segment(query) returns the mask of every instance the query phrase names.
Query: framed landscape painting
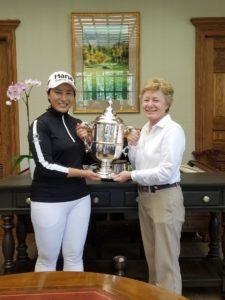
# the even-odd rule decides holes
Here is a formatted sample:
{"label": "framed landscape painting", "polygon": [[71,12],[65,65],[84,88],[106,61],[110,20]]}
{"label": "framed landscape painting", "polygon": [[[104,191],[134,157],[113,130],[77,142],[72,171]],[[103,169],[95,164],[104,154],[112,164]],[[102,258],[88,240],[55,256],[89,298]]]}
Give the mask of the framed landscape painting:
{"label": "framed landscape painting", "polygon": [[134,113],[139,112],[139,60],[140,38],[140,19],[138,11],[128,13],[71,13],[72,44],[72,51],[73,75],[75,79],[77,90],[74,106],[74,113],[98,113],[103,111],[108,105],[109,100],[113,100],[113,107],[116,112]]}

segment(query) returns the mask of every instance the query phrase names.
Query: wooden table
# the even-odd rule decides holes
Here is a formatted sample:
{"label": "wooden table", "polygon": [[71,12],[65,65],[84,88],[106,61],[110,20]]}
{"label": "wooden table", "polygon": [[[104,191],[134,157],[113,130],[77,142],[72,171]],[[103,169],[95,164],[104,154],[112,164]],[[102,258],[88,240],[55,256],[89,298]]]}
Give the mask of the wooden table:
{"label": "wooden table", "polygon": [[51,272],[23,273],[19,274],[2,276],[0,282],[0,300],[6,299],[6,295],[8,295],[7,300],[12,299],[8,296],[14,296],[11,298],[15,300],[24,299],[42,299],[46,300],[61,299],[68,300],[77,299],[82,300],[86,299],[99,300],[127,300],[131,299],[150,300],[183,300],[188,299],[176,294],[144,282],[117,276],[97,273],[83,272],[62,272]]}

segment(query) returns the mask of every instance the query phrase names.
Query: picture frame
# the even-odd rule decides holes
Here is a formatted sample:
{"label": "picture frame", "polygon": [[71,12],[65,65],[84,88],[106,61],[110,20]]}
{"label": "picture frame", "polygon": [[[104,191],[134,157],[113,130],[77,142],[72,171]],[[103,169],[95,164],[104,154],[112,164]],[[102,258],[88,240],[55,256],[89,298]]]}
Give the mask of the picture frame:
{"label": "picture frame", "polygon": [[140,16],[139,12],[119,12],[114,13],[71,13],[72,59],[72,73],[74,77],[77,89],[73,111],[75,113],[101,113],[108,105],[109,100],[113,100],[113,107],[116,112],[123,113],[136,113],[140,111],[139,98],[139,90],[140,74],[139,70],[140,66]]}

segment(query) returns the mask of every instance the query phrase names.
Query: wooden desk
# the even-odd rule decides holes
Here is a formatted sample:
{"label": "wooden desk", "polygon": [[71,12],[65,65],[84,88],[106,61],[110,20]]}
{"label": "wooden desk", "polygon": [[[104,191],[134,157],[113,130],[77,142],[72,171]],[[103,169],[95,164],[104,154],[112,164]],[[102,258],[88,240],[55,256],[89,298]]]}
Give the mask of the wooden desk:
{"label": "wooden desk", "polygon": [[[183,259],[181,262],[181,267],[183,286],[218,286],[222,287],[222,291],[225,295],[225,262],[221,262],[219,255],[219,226],[218,213],[223,216],[222,226],[225,227],[225,173],[207,173],[183,174],[181,183],[183,191],[186,210],[195,212],[197,211],[210,213],[209,232],[210,238],[209,249],[207,257],[199,257],[192,259],[187,259],[186,264],[188,267],[183,266]],[[5,179],[0,181],[0,214],[2,215],[4,234],[2,246],[5,259],[4,265],[5,273],[9,273],[13,271],[14,265],[13,257],[15,248],[15,242],[12,233],[13,225],[13,215],[15,212],[18,216],[18,220],[23,225],[23,220],[24,214],[30,214],[30,208],[26,200],[29,196],[31,181],[29,175],[21,175]],[[103,213],[132,212],[137,213],[137,204],[136,200],[137,194],[137,184],[130,182],[122,184],[112,182],[88,182],[90,189],[92,201],[92,209],[93,213]],[[19,232],[18,260],[26,262],[27,257],[24,231]],[[222,239],[223,251],[225,253],[225,237],[223,233]],[[192,271],[191,275],[188,271]]]}
{"label": "wooden desk", "polygon": [[29,297],[29,299],[62,299],[66,300],[73,299],[111,300],[127,300],[131,299],[150,300],[183,300],[188,299],[176,294],[143,282],[127,278],[106,274],[82,272],[42,272],[32,273],[23,273],[19,274],[2,276],[0,283],[0,299],[7,299],[3,296],[8,294],[7,300],[11,299],[9,295],[13,295],[12,299],[24,299],[25,295]]}

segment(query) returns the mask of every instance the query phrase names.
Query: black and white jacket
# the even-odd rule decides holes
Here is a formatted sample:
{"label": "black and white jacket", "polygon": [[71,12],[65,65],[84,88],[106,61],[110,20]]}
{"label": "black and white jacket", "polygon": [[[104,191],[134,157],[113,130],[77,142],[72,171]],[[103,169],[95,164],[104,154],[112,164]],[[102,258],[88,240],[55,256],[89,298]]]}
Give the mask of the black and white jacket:
{"label": "black and white jacket", "polygon": [[36,164],[36,168],[34,174],[34,178],[32,183],[31,194],[32,201],[47,202],[59,202],[75,200],[89,194],[88,188],[84,179],[82,178],[67,178],[69,167],[81,169],[84,163],[85,153],[84,143],[77,137],[75,129],[76,125],[82,121],[73,117],[67,113],[63,114],[58,112],[52,108],[50,108],[34,121],[31,126],[28,135],[29,146]]}

